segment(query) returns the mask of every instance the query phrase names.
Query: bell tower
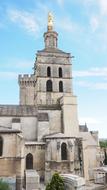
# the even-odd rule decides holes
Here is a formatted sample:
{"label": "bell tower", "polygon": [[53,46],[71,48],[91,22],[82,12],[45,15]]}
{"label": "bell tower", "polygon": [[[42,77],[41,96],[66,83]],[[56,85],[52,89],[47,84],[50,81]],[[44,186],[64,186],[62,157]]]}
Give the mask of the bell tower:
{"label": "bell tower", "polygon": [[35,104],[41,105],[54,105],[59,104],[59,98],[66,94],[67,95],[73,94],[72,93],[72,83],[71,64],[71,57],[70,53],[67,53],[59,49],[58,48],[58,34],[55,30],[54,32],[54,25],[53,16],[50,12],[48,15],[47,32],[44,33],[44,38],[45,48],[42,50],[37,52],[37,54],[34,68],[35,68],[34,72],[36,76],[37,80],[35,90],[35,98],[36,96],[35,102],[36,100]]}
{"label": "bell tower", "polygon": [[51,109],[56,109],[61,110],[62,115],[63,129],[64,134],[68,136],[77,136],[79,130],[78,126],[77,107],[76,97],[73,95],[72,84],[72,57],[70,53],[67,53],[59,49],[58,48],[57,44],[58,38],[58,33],[54,31],[53,22],[53,17],[51,13],[49,13],[48,16],[47,32],[45,33],[44,34],[44,38],[45,46],[43,50],[37,51],[36,58],[34,65],[34,72],[31,76],[26,75],[22,75],[24,76],[19,75],[20,95],[20,104],[23,105],[33,105],[38,106],[38,108],[47,110]]}
{"label": "bell tower", "polygon": [[72,62],[72,57],[70,54],[58,49],[58,34],[54,29],[54,21],[52,13],[49,13],[48,16],[47,28],[47,32],[44,33],[44,46],[45,46],[43,50],[37,51],[36,58],[34,65],[34,73],[31,75],[19,75],[20,95],[20,104],[23,105],[56,105],[60,103],[59,99],[63,96],[68,96],[72,94],[73,94],[72,89],[72,73],[71,75],[72,69],[71,70]]}

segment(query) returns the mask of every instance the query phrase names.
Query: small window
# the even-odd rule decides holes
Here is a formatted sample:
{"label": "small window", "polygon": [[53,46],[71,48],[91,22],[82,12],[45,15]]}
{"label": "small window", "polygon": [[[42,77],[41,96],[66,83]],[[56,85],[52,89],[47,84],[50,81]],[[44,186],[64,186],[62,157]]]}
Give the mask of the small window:
{"label": "small window", "polygon": [[26,160],[26,169],[33,169],[33,156],[30,152],[28,155],[27,153]]}
{"label": "small window", "polygon": [[52,81],[50,80],[48,80],[46,84],[46,91],[48,92],[52,92]]}
{"label": "small window", "polygon": [[61,159],[63,160],[67,160],[67,147],[66,143],[62,143],[61,148]]}
{"label": "small window", "polygon": [[63,92],[63,82],[61,80],[59,83],[59,92]]}
{"label": "small window", "polygon": [[47,67],[47,76],[50,77],[51,75],[51,68],[49,67]]}
{"label": "small window", "polygon": [[2,156],[3,152],[3,140],[1,136],[0,138],[0,156]]}
{"label": "small window", "polygon": [[61,79],[62,75],[62,68],[60,66],[59,71],[59,76]]}
{"label": "small window", "polygon": [[12,118],[12,123],[20,123],[20,118]]}

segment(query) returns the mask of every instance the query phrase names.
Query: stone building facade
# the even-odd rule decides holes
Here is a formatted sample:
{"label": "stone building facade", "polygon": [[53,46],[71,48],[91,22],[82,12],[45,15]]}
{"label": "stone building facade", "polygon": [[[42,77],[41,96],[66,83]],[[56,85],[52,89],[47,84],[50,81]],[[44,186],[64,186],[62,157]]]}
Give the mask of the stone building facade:
{"label": "stone building facade", "polygon": [[34,67],[34,71],[32,75],[19,75],[18,79],[20,95],[20,105],[0,105],[0,177],[5,178],[12,177],[16,179],[16,189],[19,190],[26,186],[26,170],[37,170],[41,180],[45,180],[46,183],[55,171],[57,171],[62,174],[67,173],[77,174],[78,175],[83,176],[88,180],[93,178],[93,168],[99,165],[99,160],[98,162],[96,156],[98,149],[98,134],[95,132],[89,132],[81,127],[79,128],[77,109],[77,102],[76,97],[73,93],[72,84],[72,55],[57,48],[58,40],[58,33],[53,30],[53,24],[48,21],[47,31],[44,35],[45,48],[42,50],[37,52]]}

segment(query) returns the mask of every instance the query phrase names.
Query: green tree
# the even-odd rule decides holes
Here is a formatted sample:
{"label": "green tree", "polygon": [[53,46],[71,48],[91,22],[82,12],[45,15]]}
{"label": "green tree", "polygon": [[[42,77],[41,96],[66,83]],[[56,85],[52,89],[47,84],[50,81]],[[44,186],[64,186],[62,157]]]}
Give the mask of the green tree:
{"label": "green tree", "polygon": [[53,174],[52,178],[50,182],[50,183],[47,184],[46,189],[47,190],[64,190],[64,182],[62,177],[57,173]]}
{"label": "green tree", "polygon": [[101,149],[102,148],[106,148],[107,146],[107,141],[106,140],[105,141],[101,141],[99,142],[100,144]]}
{"label": "green tree", "polygon": [[5,182],[1,180],[0,181],[0,190],[10,190],[9,185]]}
{"label": "green tree", "polygon": [[107,155],[106,151],[107,147],[107,140],[104,140],[99,142],[100,144],[101,149],[103,149],[105,157],[103,162],[105,166],[106,164],[107,166]]}
{"label": "green tree", "polygon": [[105,149],[104,152],[105,155],[104,164],[107,165],[107,154]]}

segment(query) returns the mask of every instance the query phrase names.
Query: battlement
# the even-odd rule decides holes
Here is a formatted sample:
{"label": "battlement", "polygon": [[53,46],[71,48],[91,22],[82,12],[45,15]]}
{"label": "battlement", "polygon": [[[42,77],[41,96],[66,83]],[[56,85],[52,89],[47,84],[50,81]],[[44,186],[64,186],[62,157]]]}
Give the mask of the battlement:
{"label": "battlement", "polygon": [[22,75],[19,75],[18,78],[18,83],[21,85],[34,85],[36,83],[36,79],[35,75],[31,74],[32,75],[26,74]]}
{"label": "battlement", "polygon": [[34,79],[35,77],[35,75],[31,74],[32,75],[26,74],[21,75],[23,74],[19,74],[19,80],[24,79],[29,80],[30,79]]}

